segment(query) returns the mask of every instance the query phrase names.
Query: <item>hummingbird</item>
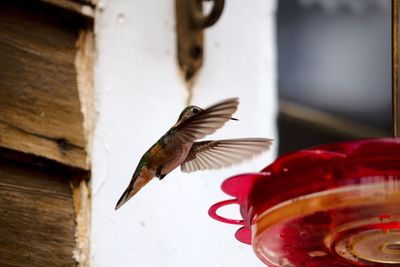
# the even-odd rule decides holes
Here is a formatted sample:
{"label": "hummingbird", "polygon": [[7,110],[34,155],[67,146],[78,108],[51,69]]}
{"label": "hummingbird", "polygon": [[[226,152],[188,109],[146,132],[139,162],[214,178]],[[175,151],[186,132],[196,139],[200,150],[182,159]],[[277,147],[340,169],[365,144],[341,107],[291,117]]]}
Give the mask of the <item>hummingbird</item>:
{"label": "hummingbird", "polygon": [[270,147],[272,140],[265,138],[245,138],[218,140],[195,141],[213,133],[220,128],[229,120],[237,120],[236,118],[232,118],[232,114],[236,112],[239,102],[239,98],[229,98],[203,109],[197,106],[191,105],[183,109],[177,121],[142,157],[139,162],[128,186],[116,204],[115,211],[123,205],[151,180],[156,177],[161,180],[173,170],[179,166],[183,172],[187,173],[201,170],[216,169],[233,165],[262,152]]}

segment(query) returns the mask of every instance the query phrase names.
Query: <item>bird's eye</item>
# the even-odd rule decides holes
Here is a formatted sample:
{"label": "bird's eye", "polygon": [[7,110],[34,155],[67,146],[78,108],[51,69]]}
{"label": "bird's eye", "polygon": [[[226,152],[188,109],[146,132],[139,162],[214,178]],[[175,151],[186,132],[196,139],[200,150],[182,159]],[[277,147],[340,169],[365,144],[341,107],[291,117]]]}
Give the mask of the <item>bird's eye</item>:
{"label": "bird's eye", "polygon": [[199,112],[199,109],[197,108],[193,108],[192,112],[193,110],[193,114],[194,112],[195,114]]}

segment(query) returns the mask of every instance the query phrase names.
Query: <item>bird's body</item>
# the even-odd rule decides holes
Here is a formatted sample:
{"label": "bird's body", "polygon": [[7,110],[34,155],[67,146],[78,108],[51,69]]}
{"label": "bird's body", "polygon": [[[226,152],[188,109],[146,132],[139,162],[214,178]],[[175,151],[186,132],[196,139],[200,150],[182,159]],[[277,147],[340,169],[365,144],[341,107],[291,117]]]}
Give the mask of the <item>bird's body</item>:
{"label": "bird's body", "polygon": [[189,106],[184,109],[180,115],[176,124],[163,135],[142,157],[133,175],[130,183],[116,205],[116,210],[120,207],[141,189],[145,185],[155,177],[162,179],[173,170],[180,165],[183,172],[190,172],[198,170],[221,168],[243,160],[268,148],[271,143],[271,139],[259,138],[251,138],[196,142],[194,141],[212,133],[230,119],[232,114],[236,111],[238,103],[238,98],[231,98],[216,104],[204,110],[196,106]]}
{"label": "bird's body", "polygon": [[[163,177],[181,164],[186,158],[193,143],[183,143],[176,139],[175,140],[169,131],[163,136],[142,156],[134,173],[130,184],[125,192],[132,196],[137,193],[140,189],[156,176]],[[116,209],[120,207],[123,204],[117,205]],[[157,170],[161,171],[157,175]]]}
{"label": "bird's body", "polygon": [[143,156],[138,164],[137,171],[140,172],[143,167],[147,168],[152,174],[153,172],[153,177],[156,176],[157,169],[160,168],[160,176],[168,174],[170,172],[180,165],[186,158],[188,154],[193,143],[183,143],[179,140],[174,138],[171,133],[167,132],[164,136],[157,141]]}

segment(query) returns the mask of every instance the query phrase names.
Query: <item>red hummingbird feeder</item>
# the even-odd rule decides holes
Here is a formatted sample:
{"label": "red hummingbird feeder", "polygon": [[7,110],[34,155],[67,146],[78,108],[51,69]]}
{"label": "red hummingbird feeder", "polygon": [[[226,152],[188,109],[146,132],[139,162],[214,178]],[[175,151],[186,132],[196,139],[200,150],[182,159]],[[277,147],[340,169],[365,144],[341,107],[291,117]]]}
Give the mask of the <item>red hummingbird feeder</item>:
{"label": "red hummingbird feeder", "polygon": [[[324,145],[284,155],[258,173],[243,174],[229,178],[222,183],[222,190],[234,198],[214,204],[209,210],[209,215],[218,221],[242,226],[235,234],[237,240],[252,246],[257,256],[268,266],[285,267],[339,267],[362,266],[400,266],[400,103],[398,58],[399,8],[399,0],[392,0],[392,47],[393,131],[394,138],[385,138],[353,141]],[[242,221],[221,217],[217,212],[220,208],[232,204],[239,204]]]}
{"label": "red hummingbird feeder", "polygon": [[[210,208],[209,215],[216,220],[227,223],[242,225],[235,235],[239,241],[252,245],[257,256],[268,266],[305,266],[309,267],[350,266],[400,266],[400,138],[385,138],[338,143],[321,146],[289,154],[279,158],[260,172],[238,175],[225,180],[222,185],[222,191],[235,198],[217,203]],[[239,204],[242,220],[234,220],[222,217],[217,214],[218,209],[229,204]]]}

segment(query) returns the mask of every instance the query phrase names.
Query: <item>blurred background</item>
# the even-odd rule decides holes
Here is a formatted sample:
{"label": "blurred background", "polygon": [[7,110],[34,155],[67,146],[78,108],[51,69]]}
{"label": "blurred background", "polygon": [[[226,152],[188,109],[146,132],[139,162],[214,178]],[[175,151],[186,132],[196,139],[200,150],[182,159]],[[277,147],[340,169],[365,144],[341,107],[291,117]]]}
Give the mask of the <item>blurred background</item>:
{"label": "blurred background", "polygon": [[[390,0],[254,0],[250,1],[226,0],[221,15],[213,25],[194,35],[183,35],[184,44],[194,38],[197,43],[185,54],[193,65],[182,64],[179,53],[185,51],[178,42],[176,1],[100,0],[3,0],[0,5],[0,213],[0,266],[213,266],[263,266],[248,246],[237,242],[233,235],[237,226],[228,227],[209,218],[206,211],[213,204],[227,197],[219,189],[223,180],[235,174],[259,171],[281,154],[329,142],[390,135],[391,123],[391,13]],[[153,181],[116,213],[114,209],[116,202],[127,185],[142,154],[175,123],[180,112],[188,103],[206,107],[220,100],[235,96],[240,98],[239,110],[234,115],[241,121],[229,123],[209,138],[265,137],[275,139],[272,149],[258,158],[227,169],[186,174],[176,170],[161,181]],[[211,11],[215,1],[203,1],[204,15]],[[233,208],[223,213],[230,217],[240,217]]]}
{"label": "blurred background", "polygon": [[278,80],[280,111],[278,120],[279,128],[279,154],[328,142],[390,135],[391,127],[391,24],[390,1],[374,1],[362,0],[348,1],[300,0],[298,1],[278,1],[277,16]]}

